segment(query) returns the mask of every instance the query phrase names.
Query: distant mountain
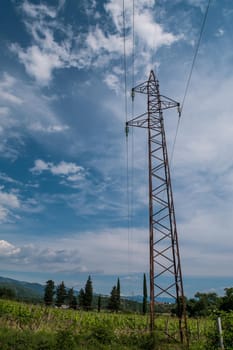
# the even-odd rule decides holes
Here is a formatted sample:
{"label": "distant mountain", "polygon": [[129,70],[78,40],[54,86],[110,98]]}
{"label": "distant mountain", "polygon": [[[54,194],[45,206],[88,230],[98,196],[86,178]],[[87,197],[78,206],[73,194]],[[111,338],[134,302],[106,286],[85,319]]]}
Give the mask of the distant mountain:
{"label": "distant mountain", "polygon": [[[156,299],[156,302],[161,303],[173,304],[175,303],[174,299],[167,297],[160,297]],[[134,301],[141,303],[143,302],[143,296],[141,295],[135,295],[133,296],[126,296],[123,298]],[[148,300],[149,302],[149,299]]]}
{"label": "distant mountain", "polygon": [[14,290],[16,295],[17,299],[22,300],[38,301],[42,300],[44,291],[44,286],[38,283],[31,283],[23,281],[20,281],[9,278],[4,277],[0,277],[0,287],[6,287],[11,289]]}

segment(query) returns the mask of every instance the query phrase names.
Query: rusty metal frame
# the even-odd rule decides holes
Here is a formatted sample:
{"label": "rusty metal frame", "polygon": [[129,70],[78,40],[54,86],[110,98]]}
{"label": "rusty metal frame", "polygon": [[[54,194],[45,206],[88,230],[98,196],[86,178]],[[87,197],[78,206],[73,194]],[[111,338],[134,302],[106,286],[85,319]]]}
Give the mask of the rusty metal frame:
{"label": "rusty metal frame", "polygon": [[141,93],[147,95],[147,112],[136,117],[126,123],[127,128],[130,126],[144,128],[148,130],[148,149],[149,185],[149,233],[150,255],[150,328],[152,332],[155,328],[155,302],[158,297],[165,296],[175,299],[178,309],[180,342],[187,342],[187,321],[185,309],[185,303],[182,276],[175,213],[170,173],[163,114],[163,110],[171,108],[177,107],[179,112],[179,103],[165,96],[160,95],[159,84],[153,71],[151,71],[148,80],[132,89],[132,97],[136,93]]}

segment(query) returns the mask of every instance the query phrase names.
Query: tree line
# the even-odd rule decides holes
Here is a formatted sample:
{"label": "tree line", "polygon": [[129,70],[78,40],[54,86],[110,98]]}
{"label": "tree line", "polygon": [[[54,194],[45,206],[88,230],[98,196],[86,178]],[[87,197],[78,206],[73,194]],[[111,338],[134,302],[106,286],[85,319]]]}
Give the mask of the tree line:
{"label": "tree line", "polygon": [[224,291],[225,292],[224,296],[218,296],[216,292],[204,293],[197,292],[194,297],[190,299],[186,299],[186,307],[187,313],[190,317],[194,317],[209,316],[210,314],[217,313],[223,311],[228,312],[233,311],[233,287],[225,288]]}
{"label": "tree line", "polygon": [[[94,308],[98,310],[105,309],[115,312],[121,311],[138,312],[146,314],[148,310],[148,301],[146,276],[144,273],[143,278],[143,287],[142,285],[143,298],[142,302],[140,302],[129,300],[121,296],[120,278],[118,278],[116,283],[112,288],[109,296],[97,295],[93,293],[93,285],[91,277],[89,275],[84,287],[79,290],[79,292],[75,292],[73,288],[66,288],[64,281],[56,286],[53,280],[48,280],[45,285],[43,299],[44,304],[48,306],[67,307],[74,309],[81,309],[87,311],[91,310]],[[205,293],[197,292],[193,298],[185,298],[186,310],[189,317],[203,317],[208,316],[213,313],[224,311],[226,312],[233,311],[233,287],[225,288],[225,294],[222,296],[218,296],[217,293]],[[177,308],[175,304],[161,303],[155,303],[155,313],[168,313],[177,314]],[[0,298],[3,299],[20,300],[14,289],[4,285],[0,286]]]}
{"label": "tree line", "polygon": [[[74,309],[82,309],[89,312],[93,307],[93,301],[94,297],[93,292],[93,287],[91,277],[89,275],[84,288],[81,288],[79,292],[75,296],[75,292],[73,288],[67,289],[63,280],[59,285],[55,286],[54,280],[48,280],[45,286],[43,299],[46,306],[67,307]],[[107,308],[112,311],[118,312],[120,309],[121,303],[120,280],[118,277],[116,285],[113,286],[110,295],[108,299]],[[100,311],[102,306],[103,297],[99,294],[97,304],[98,311]]]}

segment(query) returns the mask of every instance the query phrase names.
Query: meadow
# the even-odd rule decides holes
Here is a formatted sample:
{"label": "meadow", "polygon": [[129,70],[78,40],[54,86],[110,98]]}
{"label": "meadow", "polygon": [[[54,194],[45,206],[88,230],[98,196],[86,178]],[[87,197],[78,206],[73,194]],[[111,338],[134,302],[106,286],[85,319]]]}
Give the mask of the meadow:
{"label": "meadow", "polygon": [[[149,319],[148,315],[100,312],[95,311],[89,312],[68,309],[66,310],[38,305],[31,305],[14,301],[0,300],[0,348],[3,350],[47,350],[51,349],[62,350],[74,350],[78,349],[93,350],[118,349],[122,350],[151,349],[165,350],[174,349],[185,349],[178,342],[165,335],[165,330],[170,335],[178,336],[178,321],[176,317],[172,317],[168,315],[161,315],[156,320],[156,329],[152,336],[149,331]],[[216,336],[215,327],[215,320],[210,318],[204,318],[200,319],[189,319],[188,323],[190,338],[190,349],[195,350],[218,349],[217,342],[215,348],[212,339]],[[211,336],[211,344],[208,342]]]}

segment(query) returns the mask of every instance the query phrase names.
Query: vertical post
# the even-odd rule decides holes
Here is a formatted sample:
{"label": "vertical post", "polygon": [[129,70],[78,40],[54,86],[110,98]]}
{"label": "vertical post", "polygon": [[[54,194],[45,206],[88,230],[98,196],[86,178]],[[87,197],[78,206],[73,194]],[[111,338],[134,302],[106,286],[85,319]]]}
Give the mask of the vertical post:
{"label": "vertical post", "polygon": [[219,335],[220,345],[220,349],[224,349],[223,334],[222,329],[221,318],[219,317],[218,316],[217,321]]}

